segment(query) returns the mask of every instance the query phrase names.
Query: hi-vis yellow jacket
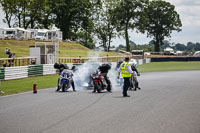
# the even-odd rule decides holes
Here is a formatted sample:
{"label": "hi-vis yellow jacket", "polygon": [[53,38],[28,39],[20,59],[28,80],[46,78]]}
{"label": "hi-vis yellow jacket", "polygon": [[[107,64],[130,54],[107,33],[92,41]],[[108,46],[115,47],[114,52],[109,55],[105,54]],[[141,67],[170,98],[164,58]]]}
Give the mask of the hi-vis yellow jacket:
{"label": "hi-vis yellow jacket", "polygon": [[131,77],[132,74],[129,72],[128,67],[130,64],[128,62],[124,62],[120,65],[122,77]]}

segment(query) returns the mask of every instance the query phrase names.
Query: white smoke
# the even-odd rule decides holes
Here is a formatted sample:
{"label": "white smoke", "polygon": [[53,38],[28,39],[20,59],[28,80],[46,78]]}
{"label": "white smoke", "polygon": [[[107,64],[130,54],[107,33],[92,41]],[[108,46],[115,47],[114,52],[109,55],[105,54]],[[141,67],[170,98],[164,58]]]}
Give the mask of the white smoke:
{"label": "white smoke", "polygon": [[112,85],[112,89],[113,91],[117,90],[121,89],[120,88],[118,81],[120,80],[117,79],[118,71],[114,68],[113,67],[109,70],[108,75],[108,76],[111,81]]}
{"label": "white smoke", "polygon": [[81,65],[77,66],[77,71],[75,71],[74,76],[74,80],[76,88],[77,89],[79,90],[84,89],[87,87],[88,87],[88,85],[90,81],[90,75],[97,69],[99,65],[98,62],[96,65],[96,63],[89,60],[89,61],[86,62]]}
{"label": "white smoke", "polygon": [[99,66],[100,62],[98,57],[99,57],[99,52],[95,51],[93,52],[88,52],[88,57],[92,57],[86,62],[85,62],[82,64],[78,66],[77,67],[77,71],[75,71],[74,76],[74,80],[76,89],[79,90],[87,89],[88,88],[90,84],[88,83],[92,82],[90,80],[90,76]]}
{"label": "white smoke", "polygon": [[[99,55],[101,53],[94,51],[96,52],[90,52],[88,53],[88,57],[92,57],[88,61],[82,64],[77,66],[77,71],[74,72],[74,80],[76,89],[79,90],[88,89],[90,84],[90,75],[96,71],[101,64],[105,63],[106,62],[101,62]],[[117,82],[117,71],[115,70],[115,66],[111,66],[111,68],[108,73],[108,76],[111,81],[112,86],[112,90],[119,90],[120,88],[119,84]],[[90,88],[93,89],[93,87]]]}

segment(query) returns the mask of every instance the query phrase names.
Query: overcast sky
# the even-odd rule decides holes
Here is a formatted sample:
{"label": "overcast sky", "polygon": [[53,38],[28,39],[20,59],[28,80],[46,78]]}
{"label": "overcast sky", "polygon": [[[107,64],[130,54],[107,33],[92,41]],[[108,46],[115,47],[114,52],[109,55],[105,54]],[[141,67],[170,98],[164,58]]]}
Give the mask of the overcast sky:
{"label": "overcast sky", "polygon": [[[182,22],[182,31],[180,32],[173,32],[171,36],[171,38],[166,38],[166,40],[169,40],[172,44],[173,42],[178,43],[187,44],[187,42],[192,42],[197,43],[195,42],[200,42],[200,0],[164,0],[168,2],[169,2],[173,5],[175,5],[175,9],[178,13]],[[146,44],[152,39],[145,37],[147,36],[143,34],[139,34],[132,32],[130,32],[129,35],[130,35],[130,39],[136,43],[137,44]],[[123,38],[119,39],[117,39],[113,42],[115,43],[117,43],[121,42],[125,43],[125,42]]]}
{"label": "overcast sky", "polygon": [[[169,40],[172,44],[173,42],[178,43],[187,44],[188,41],[192,42],[197,43],[195,42],[200,42],[200,0],[164,0],[168,2],[169,2],[174,5],[175,5],[175,9],[178,13],[182,22],[182,31],[180,32],[173,32],[171,38],[165,40]],[[130,38],[130,40],[134,41],[137,44],[147,44],[151,39],[152,38],[147,38],[145,34],[138,34],[133,32],[129,32]],[[2,19],[4,18],[4,15],[1,9],[0,10],[0,27],[7,27],[7,25],[3,23]],[[111,43],[113,44],[117,44],[117,45],[121,44],[125,44],[125,40],[122,38],[118,39],[116,39]]]}

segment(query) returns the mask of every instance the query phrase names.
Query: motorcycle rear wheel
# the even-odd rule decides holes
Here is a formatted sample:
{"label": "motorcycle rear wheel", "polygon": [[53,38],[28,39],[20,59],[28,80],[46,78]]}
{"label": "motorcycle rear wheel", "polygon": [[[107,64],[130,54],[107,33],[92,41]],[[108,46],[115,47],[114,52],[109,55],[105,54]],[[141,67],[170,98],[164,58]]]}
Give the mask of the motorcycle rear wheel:
{"label": "motorcycle rear wheel", "polygon": [[95,81],[94,87],[96,87],[97,92],[100,93],[101,93],[102,89],[102,85],[100,83],[96,82]]}

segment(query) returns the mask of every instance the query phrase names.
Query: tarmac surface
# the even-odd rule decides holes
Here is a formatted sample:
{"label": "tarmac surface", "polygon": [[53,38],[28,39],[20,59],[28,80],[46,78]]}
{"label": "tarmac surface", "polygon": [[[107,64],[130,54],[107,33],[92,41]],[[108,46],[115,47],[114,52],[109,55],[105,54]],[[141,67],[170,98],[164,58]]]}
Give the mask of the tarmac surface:
{"label": "tarmac surface", "polygon": [[93,90],[80,90],[76,92],[68,91],[70,92],[55,92],[56,88],[51,88],[38,91],[37,95],[31,92],[15,95],[0,97],[0,133],[200,133],[200,71],[182,71],[178,72],[161,72],[140,74],[139,80],[142,90],[136,91],[129,91],[128,94],[132,97],[122,97],[122,91],[119,86],[114,89],[113,93],[91,93]]}

